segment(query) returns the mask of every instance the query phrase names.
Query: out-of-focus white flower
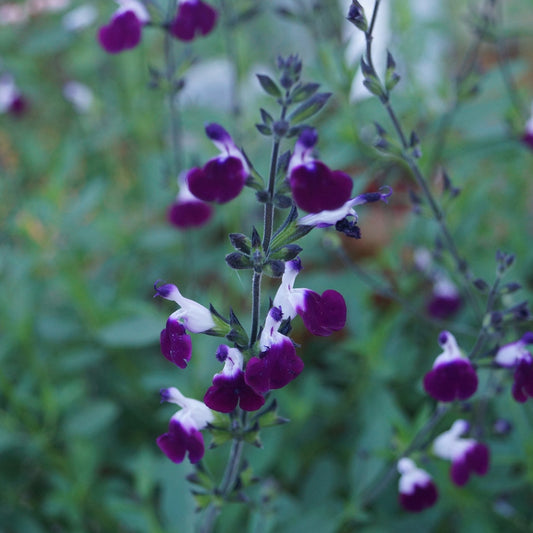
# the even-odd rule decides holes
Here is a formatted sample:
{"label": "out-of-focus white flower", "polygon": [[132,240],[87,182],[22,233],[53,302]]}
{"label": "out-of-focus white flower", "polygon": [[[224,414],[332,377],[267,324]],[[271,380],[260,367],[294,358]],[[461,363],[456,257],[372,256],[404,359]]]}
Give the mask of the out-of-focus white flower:
{"label": "out-of-focus white flower", "polygon": [[91,25],[97,20],[98,12],[95,6],[91,4],[82,4],[82,5],[70,11],[63,16],[62,21],[63,27],[68,31],[79,31]]}
{"label": "out-of-focus white flower", "polygon": [[89,87],[77,81],[69,81],[63,85],[63,94],[66,100],[70,102],[78,112],[85,113],[89,111],[94,101],[94,97],[93,93]]}

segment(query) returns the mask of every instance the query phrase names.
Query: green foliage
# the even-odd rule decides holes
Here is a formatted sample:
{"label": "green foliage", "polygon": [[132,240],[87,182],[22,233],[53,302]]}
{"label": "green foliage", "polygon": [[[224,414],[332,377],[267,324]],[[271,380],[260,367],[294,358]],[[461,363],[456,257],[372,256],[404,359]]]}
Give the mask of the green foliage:
{"label": "green foliage", "polygon": [[[211,79],[216,92],[226,80],[234,92],[226,102],[177,95],[177,138],[169,142],[171,121],[165,83],[151,90],[149,66],[165,73],[163,37],[155,28],[144,28],[141,47],[115,56],[106,55],[94,40],[97,26],[108,22],[113,7],[102,1],[97,24],[73,33],[61,26],[63,12],[34,14],[23,26],[0,26],[1,68],[12,73],[31,105],[22,117],[0,114],[0,452],[0,530],[9,533],[79,532],[88,533],[192,533],[198,517],[194,510],[212,502],[213,480],[221,479],[232,433],[218,418],[210,432],[215,449],[207,451],[201,475],[188,464],[174,465],[161,454],[154,439],[165,431],[173,408],[159,405],[158,388],[176,385],[199,399],[221,367],[214,356],[220,338],[195,336],[193,358],[185,373],[161,357],[158,336],[175,304],[153,298],[153,283],[160,278],[186,288],[187,296],[207,306],[212,302],[230,324],[221,323],[241,345],[247,342],[251,271],[227,269],[223,258],[232,251],[226,234],[243,230],[230,241],[239,254],[250,254],[252,228],[261,224],[262,210],[249,189],[231,204],[216,207],[211,225],[182,234],[167,224],[165,212],[176,195],[176,172],[204,162],[215,152],[203,133],[204,122],[224,123],[254,163],[254,189],[263,190],[271,141],[254,130],[260,107],[261,133],[273,136],[272,98],[284,98],[281,88],[266,74],[249,83],[256,71],[274,65],[276,54],[298,53],[303,60],[302,81],[294,83],[288,116],[292,125],[310,120],[320,134],[320,158],[333,168],[343,168],[353,176],[355,193],[391,184],[395,192],[388,205],[358,210],[363,239],[357,242],[295,224],[298,213],[280,210],[277,216],[288,221],[273,238],[268,260],[290,259],[301,244],[304,269],[298,281],[318,292],[331,288],[341,291],[348,302],[348,323],[345,331],[326,338],[310,338],[297,317],[292,325],[306,369],[296,381],[274,395],[278,404],[257,415],[245,436],[248,467],[239,474],[248,502],[223,507],[217,532],[335,533],[396,531],[524,532],[532,529],[533,468],[532,401],[519,406],[510,396],[511,376],[487,370],[478,404],[456,405],[437,430],[469,411],[482,423],[493,456],[490,472],[461,490],[449,484],[448,465],[423,453],[419,457],[442,491],[438,506],[414,517],[398,508],[395,472],[375,499],[372,494],[431,414],[434,404],[424,393],[420,381],[438,353],[437,335],[444,327],[457,333],[465,350],[474,346],[476,329],[471,312],[464,309],[444,324],[428,317],[425,308],[430,289],[410,260],[415,247],[432,247],[439,231],[425,204],[413,215],[406,190],[415,186],[405,165],[374,150],[373,122],[384,124],[391,138],[393,129],[376,99],[348,100],[356,66],[345,63],[344,17],[336,2],[281,2],[260,9],[242,0],[219,3],[232,11],[213,34],[190,45],[171,43],[187,89],[189,65],[225,58],[235,65],[225,80]],[[451,81],[474,36],[461,23],[467,10],[464,2],[448,2],[429,22],[400,0],[392,2],[393,48],[383,82],[402,120],[420,138],[420,166],[428,176],[458,245],[476,275],[491,286],[496,274],[495,249],[513,252],[517,259],[504,283],[521,282],[522,291],[502,284],[503,300],[510,306],[532,296],[531,155],[508,124],[525,124],[526,116],[517,117],[497,63],[485,42],[482,72],[472,71],[458,88]],[[526,100],[531,100],[530,3],[522,0],[504,8],[504,36],[518,43],[505,58]],[[88,113],[78,113],[61,95],[65,80],[80,80],[93,90],[94,102]],[[442,41],[447,49],[432,81],[421,62],[425,51]],[[277,182],[283,181],[294,139],[284,139]],[[452,199],[442,188],[441,165],[462,193]],[[492,428],[498,419],[512,420],[512,431],[504,436]],[[367,69],[367,85],[381,96],[383,88]],[[264,290],[274,295],[279,280],[267,280]],[[400,302],[378,290],[392,287]],[[445,254],[439,266],[454,270]],[[347,253],[354,264],[344,268]],[[175,140],[180,150],[168,149]]]}

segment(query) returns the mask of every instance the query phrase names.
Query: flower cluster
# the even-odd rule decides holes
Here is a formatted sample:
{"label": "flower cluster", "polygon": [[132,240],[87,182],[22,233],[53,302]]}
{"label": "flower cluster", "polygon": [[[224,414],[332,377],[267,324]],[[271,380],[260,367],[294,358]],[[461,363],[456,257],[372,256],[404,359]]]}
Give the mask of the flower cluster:
{"label": "flower cluster", "polygon": [[[458,487],[463,487],[468,481],[472,473],[483,477],[488,471],[490,459],[490,452],[486,445],[471,438],[460,438],[469,428],[469,424],[464,420],[459,419],[454,422],[449,430],[445,431],[434,439],[432,449],[435,456],[447,460],[451,461],[450,476],[451,481]],[[438,491],[432,478],[425,470],[418,468],[412,460],[404,457],[398,461],[397,468],[400,474],[399,487],[399,502],[408,512],[419,512],[435,504],[438,498]]]}
{"label": "flower cluster", "polygon": [[[321,295],[309,289],[293,287],[296,277],[302,268],[300,259],[285,262],[285,271],[260,336],[245,365],[244,354],[239,348],[221,344],[216,353],[217,360],[225,365],[213,378],[212,384],[206,392],[203,403],[186,399],[174,389],[165,389],[163,399],[179,404],[183,409],[171,419],[168,433],[159,437],[158,444],[165,454],[176,463],[182,461],[187,449],[192,462],[199,460],[203,454],[203,438],[199,430],[205,428],[210,419],[205,413],[211,409],[223,413],[230,413],[238,406],[245,411],[257,411],[265,402],[265,394],[272,390],[284,387],[298,376],[304,368],[303,360],[297,355],[294,343],[284,332],[284,327],[299,314],[310,333],[320,336],[328,336],[344,327],[346,320],[346,304],[341,294],[333,290],[324,291]],[[179,309],[170,315],[160,337],[161,353],[171,362],[182,368],[186,368],[191,358],[192,344],[189,332],[231,337],[228,322],[221,319],[218,314],[196,302],[184,297],[176,286],[171,284],[156,285],[156,295],[175,302],[179,305]],[[207,411],[200,409],[199,405],[203,406]]]}
{"label": "flower cluster", "polygon": [[[105,51],[112,54],[135,48],[141,41],[143,27],[152,22],[151,18],[144,4],[138,0],[116,0],[119,6],[112,16],[110,22],[99,29],[97,37],[100,44]],[[216,23],[218,15],[216,10],[208,4],[200,0],[179,0],[176,16],[168,23],[163,23],[161,27],[169,31],[172,36],[187,43],[198,36],[206,36],[212,31]]]}

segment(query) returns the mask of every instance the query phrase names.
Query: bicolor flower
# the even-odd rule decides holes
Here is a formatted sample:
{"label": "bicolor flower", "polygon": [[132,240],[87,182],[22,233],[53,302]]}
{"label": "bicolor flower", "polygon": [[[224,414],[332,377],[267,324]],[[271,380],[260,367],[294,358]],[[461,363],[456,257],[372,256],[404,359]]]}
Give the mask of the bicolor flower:
{"label": "bicolor flower", "polygon": [[160,389],[161,401],[165,401],[179,405],[181,409],[172,416],[169,423],[168,432],[161,435],[157,438],[157,445],[169,459],[175,463],[181,463],[187,453],[191,463],[196,463],[202,459],[205,449],[203,436],[200,431],[204,428],[213,420],[214,416],[210,409],[201,401],[184,397],[177,388],[172,387],[167,389]]}
{"label": "bicolor flower", "polygon": [[438,342],[444,351],[435,360],[432,370],[425,375],[423,382],[424,387],[427,393],[435,399],[439,401],[450,402],[456,399],[465,400],[469,398],[477,391],[478,381],[477,375],[469,360],[463,356],[457,344],[455,337],[448,331],[444,331],[439,334]]}
{"label": "bicolor flower", "polygon": [[215,327],[215,323],[209,309],[194,301],[183,297],[177,287],[172,284],[165,284],[158,287],[156,282],[154,286],[156,293],[154,296],[160,296],[168,300],[176,302],[181,308],[170,315],[169,320],[176,321],[183,325],[185,329],[194,333],[199,333],[207,331]]}
{"label": "bicolor flower", "polygon": [[191,41],[197,36],[206,36],[212,31],[216,23],[218,16],[217,11],[210,5],[200,0],[180,0],[178,7],[177,14],[170,26],[170,31],[173,36],[182,41]]}
{"label": "bicolor flower", "polygon": [[213,384],[207,391],[204,397],[205,404],[210,408],[219,412],[228,413],[234,410],[238,403],[244,411],[255,411],[261,407],[265,402],[264,397],[253,390],[245,381],[243,369],[243,357],[241,352],[236,348],[230,348],[225,345],[219,345],[216,356],[219,361],[224,362],[224,367],[222,372],[216,374],[213,379]]}
{"label": "bicolor flower", "polygon": [[531,113],[530,117],[526,123],[522,137],[522,142],[523,142],[531,149],[533,149],[533,105],[532,103]]}
{"label": "bicolor flower", "polygon": [[114,13],[110,21],[107,25],[101,27],[98,32],[98,40],[103,49],[109,53],[114,54],[131,49],[137,46],[141,40],[143,26],[150,21],[149,13],[143,3],[137,0],[116,0],[120,7]]}
{"label": "bicolor flower", "polygon": [[346,201],[342,206],[332,210],[325,210],[312,214],[307,215],[299,219],[298,224],[301,225],[315,226],[321,228],[326,227],[335,226],[335,229],[351,237],[360,238],[360,231],[357,225],[358,216],[354,208],[355,206],[378,201],[387,202],[392,193],[392,189],[387,186],[380,188],[385,192],[378,192],[364,193]]}
{"label": "bicolor flower", "polygon": [[427,305],[427,311],[430,316],[439,319],[444,319],[448,318],[457,312],[460,308],[462,304],[462,299],[455,284],[445,276],[438,276],[434,281],[432,295]]}
{"label": "bicolor flower", "polygon": [[22,115],[26,110],[28,106],[27,100],[20,91],[15,82],[14,78],[9,74],[4,74],[0,76],[0,113],[8,113],[15,116]]}
{"label": "bicolor flower", "polygon": [[515,369],[514,376],[514,381],[512,389],[512,395],[516,401],[522,403],[526,401],[529,397],[533,397],[533,356],[526,348],[526,344],[533,344],[533,332],[527,332],[517,341],[502,346],[498,351],[495,357],[495,361],[499,366]]}
{"label": "bicolor flower", "polygon": [[411,459],[404,457],[399,460],[397,464],[397,469],[400,474],[399,485],[399,501],[403,508],[411,512],[419,512],[434,505],[438,498],[438,491],[430,475],[424,470],[417,467],[415,463]]}
{"label": "bicolor flower", "polygon": [[186,367],[191,358],[192,352],[192,348],[191,337],[187,334],[184,326],[176,318],[170,317],[167,321],[165,329],[162,330],[160,336],[160,343],[161,351],[165,358],[182,369]]}
{"label": "bicolor flower", "polygon": [[306,128],[301,134],[295,145],[294,151],[291,157],[288,170],[289,176],[289,182],[293,198],[298,207],[311,213],[319,213],[326,210],[335,210],[342,207],[349,200],[353,184],[352,179],[349,175],[339,170],[333,171],[322,162],[314,159],[312,155],[312,151],[318,138],[315,128]]}
{"label": "bicolor flower", "polygon": [[469,423],[461,419],[454,422],[451,428],[437,437],[433,443],[433,452],[439,457],[451,461],[450,478],[456,485],[461,486],[465,485],[472,473],[482,476],[486,474],[489,468],[490,454],[489,450],[487,446],[472,439],[460,437],[469,430]]}
{"label": "bicolor flower", "polygon": [[300,258],[285,263],[285,269],[280,286],[273,301],[273,307],[281,307],[284,319],[293,319],[297,314],[301,316],[306,327],[312,334],[319,336],[328,336],[344,327],[346,320],[346,306],[343,296],[335,290],[326,290],[321,295],[309,289],[294,287],[296,277],[302,268]]}
{"label": "bicolor flower", "polygon": [[180,229],[185,229],[203,226],[208,222],[212,215],[212,210],[211,206],[195,197],[190,191],[186,179],[182,179],[180,175],[178,179],[179,191],[175,201],[170,207],[167,213],[167,217],[170,223]]}
{"label": "bicolor flower", "polygon": [[188,171],[186,177],[189,189],[195,197],[206,202],[215,202],[221,204],[228,202],[238,196],[242,190],[249,172],[249,167],[242,153],[237,148],[228,132],[218,124],[207,124],[205,130],[207,135],[220,151],[220,155],[210,160],[201,168],[195,167]]}
{"label": "bicolor flower", "polygon": [[247,364],[245,374],[245,382],[258,393],[262,394],[274,389],[282,388],[299,375],[304,367],[303,361],[297,355],[291,339],[278,331],[283,315],[281,308],[277,307],[272,307],[267,317],[260,339],[260,355],[250,359]]}

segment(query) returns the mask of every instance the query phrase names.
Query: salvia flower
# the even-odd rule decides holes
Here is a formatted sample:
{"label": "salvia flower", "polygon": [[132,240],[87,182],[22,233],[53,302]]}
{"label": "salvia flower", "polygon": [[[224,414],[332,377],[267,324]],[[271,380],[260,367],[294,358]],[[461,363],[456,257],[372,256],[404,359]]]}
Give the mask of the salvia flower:
{"label": "salvia flower", "polygon": [[261,352],[258,357],[252,357],[247,364],[245,374],[245,382],[258,393],[262,394],[274,389],[282,388],[299,375],[304,367],[303,361],[298,357],[291,339],[278,331],[283,315],[281,308],[277,307],[272,307],[268,315],[259,341]]}
{"label": "salvia flower", "polygon": [[533,103],[532,105],[531,113],[530,117],[526,123],[522,137],[522,142],[526,144],[530,149],[533,149]]}
{"label": "salvia flower", "polygon": [[17,86],[14,79],[11,75],[6,73],[0,76],[0,113],[8,113],[15,116],[19,116],[25,113],[28,106],[27,101]]}
{"label": "salvia flower", "polygon": [[190,191],[186,180],[180,176],[178,179],[179,188],[179,192],[174,203],[170,207],[167,213],[167,217],[170,223],[180,229],[184,229],[200,227],[206,224],[210,219],[212,215],[212,210],[211,206],[195,197]]}
{"label": "salvia flower", "polygon": [[205,404],[210,408],[219,412],[228,413],[234,410],[239,403],[240,408],[246,411],[255,411],[261,407],[265,402],[264,397],[253,390],[250,386],[246,384],[243,369],[243,357],[241,352],[236,348],[231,348],[225,345],[220,345],[216,355],[218,360],[225,363],[222,371],[214,376],[213,380],[213,384],[207,391],[204,397]]}
{"label": "salvia flower", "polygon": [[399,460],[397,464],[397,469],[400,474],[399,485],[399,501],[403,508],[411,512],[419,512],[434,505],[438,498],[438,491],[430,475],[424,470],[417,467],[415,463],[411,459],[404,457]]}
{"label": "salvia flower", "polygon": [[533,356],[526,348],[526,344],[533,344],[533,332],[526,332],[519,340],[500,347],[495,357],[495,361],[499,366],[515,369],[514,376],[514,381],[512,389],[512,395],[516,401],[522,403],[526,401],[529,397],[533,397]]}
{"label": "salvia flower", "polygon": [[303,225],[313,226],[321,228],[333,226],[339,231],[351,237],[360,238],[360,232],[357,224],[358,216],[354,208],[355,206],[378,201],[387,202],[392,193],[392,189],[387,186],[381,188],[382,192],[376,192],[364,193],[346,201],[343,205],[336,209],[330,210],[326,210],[316,213],[307,215],[299,219],[298,224]]}
{"label": "salvia flower", "polygon": [[160,343],[161,351],[165,358],[182,369],[186,367],[191,358],[192,352],[192,346],[191,337],[187,334],[184,326],[176,319],[170,316],[167,321],[165,329],[162,330],[160,336]]}
{"label": "salvia flower", "polygon": [[469,423],[460,419],[455,421],[451,428],[437,437],[433,443],[433,452],[439,457],[451,461],[450,478],[456,485],[461,486],[465,485],[469,479],[472,473],[482,476],[486,474],[489,468],[490,454],[488,447],[484,444],[470,438],[461,438],[461,436],[469,430]]}
{"label": "salvia flower", "polygon": [[460,308],[462,304],[462,299],[456,286],[453,282],[444,275],[440,275],[435,277],[431,299],[429,301],[427,305],[427,311],[430,316],[439,319],[444,319],[448,318],[457,312]]}
{"label": "salvia flower", "polygon": [[335,210],[341,207],[349,200],[353,183],[349,175],[339,170],[333,171],[322,162],[314,159],[311,153],[318,139],[316,130],[307,127],[301,134],[296,144],[289,163],[289,182],[293,198],[298,207],[310,213],[319,213],[326,210]]}
{"label": "salvia flower", "polygon": [[199,333],[207,331],[215,327],[215,323],[209,309],[194,301],[183,297],[177,287],[172,284],[164,284],[158,287],[156,282],[154,286],[156,293],[154,296],[160,296],[168,300],[176,302],[181,308],[170,315],[169,320],[178,321],[185,327],[185,329],[194,333]]}
{"label": "salvia flower", "polygon": [[206,202],[215,202],[221,204],[228,202],[238,196],[242,190],[249,172],[249,167],[242,153],[237,148],[228,132],[220,125],[212,123],[207,125],[205,129],[207,135],[220,151],[220,155],[210,160],[201,168],[195,167],[188,171],[186,178],[190,192],[197,198]]}
{"label": "salvia flower", "polygon": [[200,431],[214,418],[213,413],[204,403],[194,399],[187,398],[176,388],[172,387],[167,389],[161,389],[161,401],[165,401],[179,405],[181,409],[172,416],[169,423],[168,432],[161,435],[157,438],[157,445],[169,459],[175,463],[181,463],[187,453],[191,463],[196,463],[202,459],[205,449],[203,436]]}
{"label": "salvia flower", "polygon": [[469,360],[463,356],[457,344],[455,337],[448,331],[444,331],[440,333],[438,340],[443,352],[435,360],[432,370],[425,375],[423,382],[424,387],[427,393],[438,401],[449,402],[456,400],[465,400],[469,398],[477,391],[478,381],[477,375]]}
{"label": "salvia flower", "polygon": [[293,319],[297,314],[301,316],[307,329],[313,334],[319,336],[328,336],[344,327],[346,320],[346,306],[343,296],[335,290],[326,290],[321,295],[309,289],[294,287],[296,277],[302,268],[300,258],[286,262],[281,284],[274,299],[273,307],[281,307],[284,319]]}
{"label": "salvia flower", "polygon": [[170,31],[173,36],[182,41],[191,41],[197,36],[206,36],[212,31],[216,23],[218,15],[217,11],[210,5],[200,0],[180,0],[176,16],[170,26]]}
{"label": "salvia flower", "polygon": [[117,0],[119,7],[114,13],[110,21],[107,25],[101,27],[98,32],[98,40],[103,49],[109,53],[114,54],[134,48],[140,43],[142,35],[142,28],[150,19],[149,13],[143,3],[137,0]]}

